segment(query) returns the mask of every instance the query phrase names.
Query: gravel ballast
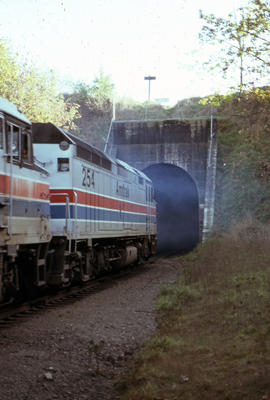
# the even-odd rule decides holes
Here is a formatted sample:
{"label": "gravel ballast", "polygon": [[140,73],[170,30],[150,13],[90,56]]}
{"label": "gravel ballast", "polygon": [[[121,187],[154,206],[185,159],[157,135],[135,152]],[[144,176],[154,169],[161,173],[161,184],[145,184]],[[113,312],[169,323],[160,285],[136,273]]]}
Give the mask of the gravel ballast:
{"label": "gravel ballast", "polygon": [[153,333],[156,327],[155,316],[155,302],[160,290],[160,285],[176,279],[179,266],[173,260],[160,258],[153,262],[131,272],[126,278],[114,281],[110,287],[91,295],[72,304],[48,310],[23,318],[0,330],[0,400],[47,400],[51,399],[80,400],[112,400],[117,399],[117,394],[114,390],[114,384],[121,374],[134,351],[140,348],[145,340]]}

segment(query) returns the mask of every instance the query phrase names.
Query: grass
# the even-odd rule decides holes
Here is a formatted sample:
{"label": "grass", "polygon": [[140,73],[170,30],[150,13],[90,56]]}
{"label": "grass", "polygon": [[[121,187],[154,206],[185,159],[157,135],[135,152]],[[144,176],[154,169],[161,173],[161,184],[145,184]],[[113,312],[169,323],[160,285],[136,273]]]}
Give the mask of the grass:
{"label": "grass", "polygon": [[178,280],[171,285],[163,287],[156,306],[158,313],[158,329],[156,333],[135,356],[126,374],[117,385],[122,400],[243,400],[270,400],[270,228],[251,222],[247,222],[225,234],[216,234],[196,250],[187,256],[178,259],[180,271]]}

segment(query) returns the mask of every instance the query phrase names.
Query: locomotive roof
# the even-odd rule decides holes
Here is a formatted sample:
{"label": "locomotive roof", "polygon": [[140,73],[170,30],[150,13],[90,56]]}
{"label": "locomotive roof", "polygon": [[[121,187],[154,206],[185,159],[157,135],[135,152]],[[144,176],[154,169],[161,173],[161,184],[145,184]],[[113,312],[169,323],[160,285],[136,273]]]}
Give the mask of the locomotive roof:
{"label": "locomotive roof", "polygon": [[[136,174],[141,177],[147,181],[150,181],[149,177],[145,175],[142,171],[140,171],[121,160],[112,158],[100,150],[93,146],[89,144],[77,136],[70,133],[62,128],[56,126],[51,123],[33,123],[33,142],[43,144],[58,144],[64,140],[69,143],[77,146],[77,155],[87,160],[90,160],[92,156],[92,162],[102,166],[107,169],[111,169],[110,165],[115,163],[127,170],[133,174]],[[100,165],[99,162],[95,162],[91,153],[94,153],[101,161]]]}
{"label": "locomotive roof", "polygon": [[116,163],[120,165],[124,168],[128,170],[133,173],[135,173],[147,181],[151,181],[150,178],[141,171],[131,166],[125,162],[121,160],[117,159],[116,158]]}
{"label": "locomotive roof", "polygon": [[80,148],[90,152],[94,153],[103,158],[106,158],[108,161],[113,162],[111,158],[95,147],[89,144],[80,138],[61,128],[51,123],[33,123],[33,139],[34,143],[39,143],[58,144],[64,140],[71,144],[75,145]]}
{"label": "locomotive roof", "polygon": [[22,121],[26,123],[31,125],[31,123],[24,114],[21,113],[16,106],[7,100],[1,97],[0,98],[0,111],[1,111]]}

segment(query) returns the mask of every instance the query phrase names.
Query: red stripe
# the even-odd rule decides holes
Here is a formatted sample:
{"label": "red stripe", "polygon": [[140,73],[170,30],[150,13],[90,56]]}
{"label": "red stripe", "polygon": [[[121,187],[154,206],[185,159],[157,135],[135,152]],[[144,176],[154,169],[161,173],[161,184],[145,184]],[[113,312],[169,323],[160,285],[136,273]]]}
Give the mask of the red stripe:
{"label": "red stripe", "polygon": [[[77,200],[77,204],[105,208],[110,209],[119,210],[126,211],[147,214],[147,206],[137,204],[124,200],[113,199],[103,196],[91,193],[84,192],[75,190],[78,196]],[[68,194],[69,200],[72,204],[76,202],[74,192],[72,189],[51,189],[50,193],[64,193]],[[65,199],[64,195],[55,196],[55,195],[51,197],[51,203],[64,203]],[[150,207],[150,215],[156,215],[156,210],[154,207]]]}
{"label": "red stripe", "polygon": [[[12,180],[13,185],[12,192],[13,196],[18,196],[27,198],[40,199],[49,199],[49,185],[16,177],[13,177]],[[10,195],[10,176],[6,175],[0,175],[0,194]]]}

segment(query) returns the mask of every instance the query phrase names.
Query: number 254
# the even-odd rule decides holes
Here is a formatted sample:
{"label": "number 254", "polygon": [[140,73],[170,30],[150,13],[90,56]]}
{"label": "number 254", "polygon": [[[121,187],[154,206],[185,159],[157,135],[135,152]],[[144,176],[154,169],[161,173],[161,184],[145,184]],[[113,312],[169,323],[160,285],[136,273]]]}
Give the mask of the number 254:
{"label": "number 254", "polygon": [[88,168],[84,167],[82,167],[82,185],[87,187],[94,186],[94,171],[92,171]]}

